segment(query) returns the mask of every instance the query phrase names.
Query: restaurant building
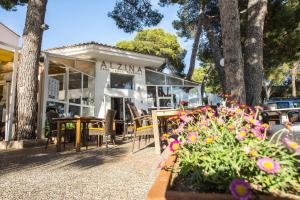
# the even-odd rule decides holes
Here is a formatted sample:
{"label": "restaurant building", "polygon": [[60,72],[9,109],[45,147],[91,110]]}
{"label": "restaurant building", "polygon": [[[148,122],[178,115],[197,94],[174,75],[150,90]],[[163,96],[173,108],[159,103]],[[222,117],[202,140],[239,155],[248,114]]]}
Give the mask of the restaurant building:
{"label": "restaurant building", "polygon": [[131,102],[140,110],[144,110],[149,113],[154,109],[164,109],[175,108],[179,106],[180,102],[184,101],[190,106],[197,106],[202,104],[199,84],[195,82],[185,80],[181,78],[157,71],[166,64],[166,59],[162,57],[139,53],[118,48],[94,42],[90,42],[49,49],[43,52],[41,62],[39,73],[38,111],[38,126],[37,133],[38,137],[44,137],[44,131],[46,116],[46,111],[48,107],[55,107],[60,116],[93,116],[103,118],[108,109],[114,109],[117,111],[116,118],[125,121],[129,120],[129,114],[126,103]]}

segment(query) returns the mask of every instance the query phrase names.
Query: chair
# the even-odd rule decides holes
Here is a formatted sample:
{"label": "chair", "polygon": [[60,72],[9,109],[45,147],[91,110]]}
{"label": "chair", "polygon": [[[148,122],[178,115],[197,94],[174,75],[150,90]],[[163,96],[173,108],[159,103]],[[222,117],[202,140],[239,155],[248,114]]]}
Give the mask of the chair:
{"label": "chair", "polygon": [[154,135],[153,130],[152,119],[151,115],[146,115],[140,116],[140,115],[137,109],[133,103],[128,103],[127,105],[129,109],[134,126],[134,130],[132,142],[132,152],[134,151],[134,147],[137,136],[139,139],[139,148],[140,150],[140,145],[141,137],[145,136],[145,143],[147,142],[147,138],[149,135],[149,142],[150,140],[151,135]]}
{"label": "chair", "polygon": [[[47,140],[45,148],[47,150],[48,145],[50,140],[51,140],[51,138],[56,136],[58,132],[58,130],[57,123],[53,121],[54,118],[58,118],[59,116],[59,114],[53,110],[51,110],[46,113],[46,127],[48,130],[46,133]],[[64,140],[64,149],[65,147],[65,138]]]}
{"label": "chair", "polygon": [[279,112],[275,111],[271,111],[267,112],[263,112],[261,113],[262,117],[262,121],[265,123],[267,123],[271,125],[274,124],[280,124],[280,120],[281,114]]}
{"label": "chair", "polygon": [[106,139],[106,148],[108,148],[108,136],[111,136],[111,139],[114,145],[115,145],[115,136],[114,123],[114,119],[116,114],[116,110],[111,110],[110,108],[107,112],[104,121],[103,119],[99,122],[96,123],[91,126],[93,127],[89,127],[89,131],[88,135],[91,136],[97,136],[97,144],[98,148],[100,145],[101,147],[102,141],[100,143],[100,139],[104,137],[105,135]]}

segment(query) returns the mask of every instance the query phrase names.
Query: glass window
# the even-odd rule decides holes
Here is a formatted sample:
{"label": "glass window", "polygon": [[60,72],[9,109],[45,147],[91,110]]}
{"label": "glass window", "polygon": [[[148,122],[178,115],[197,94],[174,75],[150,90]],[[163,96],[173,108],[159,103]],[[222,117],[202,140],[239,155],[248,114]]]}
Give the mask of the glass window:
{"label": "glass window", "polygon": [[50,62],[49,66],[48,75],[49,73],[48,88],[48,97],[52,99],[63,101],[65,100],[66,95],[65,86],[66,68],[58,64]]}
{"label": "glass window", "polygon": [[178,87],[177,86],[173,87],[173,89],[172,96],[174,104],[175,107],[179,107],[183,102],[189,102],[189,95],[190,97],[189,93],[191,89],[194,89],[191,87]]}
{"label": "glass window", "polygon": [[165,75],[161,74],[146,70],[145,74],[146,76],[146,84],[151,85],[165,85]]}
{"label": "glass window", "polygon": [[94,104],[95,87],[94,82],[94,78],[92,77],[86,76],[88,75],[83,75],[83,89],[82,100],[82,104],[87,105],[93,106]]}
{"label": "glass window", "polygon": [[173,78],[175,77],[166,76],[166,80],[168,85],[183,85],[183,81],[181,79]]}
{"label": "glass window", "polygon": [[158,96],[161,97],[171,97],[171,87],[168,87],[164,86],[162,87],[158,87]]}
{"label": "glass window", "polygon": [[89,107],[83,107],[82,110],[82,116],[94,116],[94,109]]}
{"label": "glass window", "polygon": [[72,117],[76,116],[80,116],[80,106],[70,105],[69,106],[69,111],[68,116]]}
{"label": "glass window", "polygon": [[160,107],[172,107],[171,99],[159,99],[159,103]]}
{"label": "glass window", "polygon": [[46,110],[47,112],[48,108],[52,107],[50,108],[55,108],[57,113],[58,113],[60,117],[66,116],[65,115],[65,104],[56,102],[48,101],[47,100]]}
{"label": "glass window", "polygon": [[79,104],[81,103],[82,87],[81,88],[82,80],[82,73],[75,71],[70,69],[69,72],[69,92],[68,90],[69,96],[69,102],[72,103]]}
{"label": "glass window", "polygon": [[148,107],[157,107],[157,103],[156,90],[156,86],[147,86],[147,99]]}
{"label": "glass window", "polygon": [[288,108],[290,107],[289,104],[290,106],[289,102],[279,102],[275,103],[277,104],[277,109]]}
{"label": "glass window", "polygon": [[299,108],[300,106],[300,102],[293,102],[293,106],[296,108]]}
{"label": "glass window", "polygon": [[111,73],[110,77],[111,81],[111,88],[129,89],[133,89],[133,80],[134,76],[130,75],[118,74]]}

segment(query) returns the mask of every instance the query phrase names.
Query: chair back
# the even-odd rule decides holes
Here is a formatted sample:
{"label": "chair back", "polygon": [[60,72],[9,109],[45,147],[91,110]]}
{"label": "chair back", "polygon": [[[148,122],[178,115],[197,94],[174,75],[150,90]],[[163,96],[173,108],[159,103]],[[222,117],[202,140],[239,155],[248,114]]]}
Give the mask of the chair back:
{"label": "chair back", "polygon": [[50,110],[52,111],[47,112],[46,115],[46,121],[47,121],[49,125],[50,131],[56,130],[58,129],[57,124],[57,123],[52,120],[55,118],[59,118],[59,114],[57,112]]}
{"label": "chair back", "polygon": [[[127,103],[127,105],[129,109],[131,116],[132,120],[137,117],[140,117],[140,115],[136,107],[133,103]],[[135,120],[135,121],[137,128],[142,126],[142,120],[138,119],[139,120]]]}
{"label": "chair back", "polygon": [[105,122],[104,126],[105,134],[113,134],[113,122],[116,114],[116,110],[109,109],[109,111],[108,109],[105,117]]}

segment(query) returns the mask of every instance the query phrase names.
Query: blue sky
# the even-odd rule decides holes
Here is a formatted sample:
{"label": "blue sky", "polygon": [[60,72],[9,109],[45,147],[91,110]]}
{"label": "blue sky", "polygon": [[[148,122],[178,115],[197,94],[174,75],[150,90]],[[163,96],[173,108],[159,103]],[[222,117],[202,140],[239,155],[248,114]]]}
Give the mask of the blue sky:
{"label": "blue sky", "polygon": [[[107,13],[113,9],[116,0],[48,0],[46,16],[45,22],[51,27],[44,34],[42,46],[42,49],[44,49],[83,42],[94,41],[111,45],[115,45],[115,43],[121,40],[129,40],[134,37],[135,33],[130,34],[126,33],[119,29],[117,27],[112,19],[107,16]],[[25,20],[26,10],[26,6],[16,8],[18,10],[11,13],[0,8],[0,21],[20,35],[22,35]],[[156,26],[174,34],[176,33],[172,26],[172,22],[176,17],[176,6],[171,6],[163,8],[156,6],[164,16],[164,18],[161,23]],[[179,41],[182,47],[189,51],[185,59],[186,66],[188,65],[190,56],[190,50],[192,46],[192,41],[186,42],[184,38],[179,38]],[[157,5],[158,0],[153,0],[153,5]]]}

